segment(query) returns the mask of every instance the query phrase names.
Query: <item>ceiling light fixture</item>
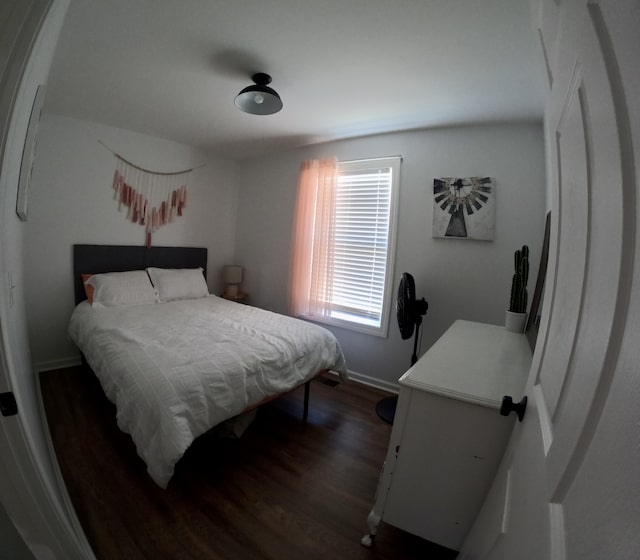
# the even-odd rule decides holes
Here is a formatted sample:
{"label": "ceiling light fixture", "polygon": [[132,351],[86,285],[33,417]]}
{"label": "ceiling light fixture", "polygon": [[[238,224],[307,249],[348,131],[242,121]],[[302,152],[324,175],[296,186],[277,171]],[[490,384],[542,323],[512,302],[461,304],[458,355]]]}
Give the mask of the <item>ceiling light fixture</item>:
{"label": "ceiling light fixture", "polygon": [[281,110],[283,106],[282,100],[276,91],[266,85],[273,81],[268,74],[262,73],[256,73],[251,77],[255,84],[245,88],[235,97],[235,105],[244,112],[257,115],[266,115],[273,114]]}

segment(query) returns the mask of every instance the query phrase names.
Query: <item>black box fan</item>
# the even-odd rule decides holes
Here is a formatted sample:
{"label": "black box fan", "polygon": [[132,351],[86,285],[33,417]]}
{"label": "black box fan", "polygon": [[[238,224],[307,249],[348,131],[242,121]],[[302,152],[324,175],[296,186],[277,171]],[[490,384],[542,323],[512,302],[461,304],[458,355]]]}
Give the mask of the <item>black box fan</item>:
{"label": "black box fan", "polygon": [[[422,318],[426,313],[428,309],[428,303],[424,298],[416,299],[415,290],[415,282],[413,276],[405,271],[402,275],[398,291],[398,296],[396,302],[396,311],[399,329],[403,340],[409,339],[415,333],[413,352],[411,358],[411,363],[412,367],[417,361],[417,351],[419,336],[419,330],[422,323]],[[383,399],[376,404],[376,411],[379,417],[386,422],[392,424],[394,420],[398,397],[392,396]]]}
{"label": "black box fan", "polygon": [[401,277],[396,304],[397,319],[402,339],[405,340],[411,337],[415,329],[414,347],[410,365],[414,365],[417,360],[417,350],[419,330],[422,323],[422,318],[426,313],[428,309],[428,304],[424,298],[417,300],[415,293],[415,284],[413,276],[409,272],[404,272]]}

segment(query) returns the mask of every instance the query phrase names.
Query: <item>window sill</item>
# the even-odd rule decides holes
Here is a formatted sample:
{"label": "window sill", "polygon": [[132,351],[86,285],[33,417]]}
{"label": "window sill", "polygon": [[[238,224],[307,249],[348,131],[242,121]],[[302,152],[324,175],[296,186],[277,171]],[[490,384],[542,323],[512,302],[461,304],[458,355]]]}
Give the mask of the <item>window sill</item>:
{"label": "window sill", "polygon": [[305,315],[301,315],[299,318],[312,322],[324,325],[339,327],[348,330],[382,338],[387,338],[388,334],[388,327],[387,325],[380,327],[368,327],[364,325],[348,321],[332,318],[322,318],[317,316]]}

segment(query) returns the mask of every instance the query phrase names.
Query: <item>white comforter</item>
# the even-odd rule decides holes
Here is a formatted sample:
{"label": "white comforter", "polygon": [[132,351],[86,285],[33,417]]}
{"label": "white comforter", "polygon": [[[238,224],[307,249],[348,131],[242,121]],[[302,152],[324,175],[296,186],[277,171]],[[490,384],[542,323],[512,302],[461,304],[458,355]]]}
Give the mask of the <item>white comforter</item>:
{"label": "white comforter", "polygon": [[199,299],[126,307],[95,308],[85,301],[77,306],[70,319],[69,333],[98,377],[107,397],[117,406],[117,419],[120,429],[130,434],[154,481],[165,489],[173,473],[175,465],[195,438],[217,424],[240,413],[248,407],[300,385],[323,369],[330,369],[346,377],[346,366],[339,343],[329,331],[316,325],[274,313],[228,301],[213,295]]}

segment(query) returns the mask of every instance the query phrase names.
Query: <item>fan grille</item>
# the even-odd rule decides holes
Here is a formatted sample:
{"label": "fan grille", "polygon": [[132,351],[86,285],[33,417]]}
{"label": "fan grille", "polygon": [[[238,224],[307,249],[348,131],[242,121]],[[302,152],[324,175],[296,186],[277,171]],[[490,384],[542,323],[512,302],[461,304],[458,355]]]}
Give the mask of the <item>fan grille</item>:
{"label": "fan grille", "polygon": [[398,323],[402,339],[407,339],[411,337],[413,333],[415,325],[414,309],[415,307],[415,283],[412,275],[405,272],[402,276],[398,291],[398,296],[396,306]]}

